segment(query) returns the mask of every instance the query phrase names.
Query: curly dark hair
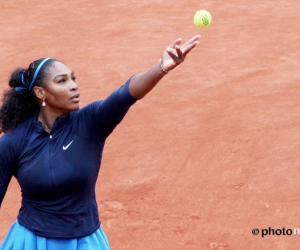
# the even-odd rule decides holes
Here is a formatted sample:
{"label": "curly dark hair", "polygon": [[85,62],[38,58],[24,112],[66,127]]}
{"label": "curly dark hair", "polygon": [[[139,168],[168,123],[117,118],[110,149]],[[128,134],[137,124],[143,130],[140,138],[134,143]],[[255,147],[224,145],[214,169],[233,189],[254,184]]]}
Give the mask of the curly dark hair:
{"label": "curly dark hair", "polygon": [[[29,89],[29,86],[39,65],[46,58],[42,58],[33,62],[29,65],[28,69],[22,68],[18,68],[12,72],[8,84],[12,89],[5,91],[3,97],[2,101],[3,103],[0,109],[0,134],[13,130],[16,126],[35,114],[39,107],[37,99],[32,89]],[[55,59],[48,59],[42,66],[39,71],[34,82],[34,86],[43,86],[43,79],[47,74],[49,69],[52,65]]]}

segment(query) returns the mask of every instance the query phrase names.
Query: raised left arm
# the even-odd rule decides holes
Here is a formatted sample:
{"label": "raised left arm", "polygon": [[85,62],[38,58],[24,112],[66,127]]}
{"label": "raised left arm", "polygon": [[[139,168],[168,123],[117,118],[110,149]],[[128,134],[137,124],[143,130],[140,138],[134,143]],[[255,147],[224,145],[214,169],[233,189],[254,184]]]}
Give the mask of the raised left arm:
{"label": "raised left arm", "polygon": [[150,69],[142,73],[137,74],[132,77],[129,85],[129,90],[131,95],[136,98],[141,98],[151,91],[162,78],[166,75],[168,71],[172,70],[180,64],[185,60],[186,56],[199,42],[200,35],[196,35],[189,40],[184,45],[180,46],[182,39],[180,38],[176,40],[166,48],[159,63]]}

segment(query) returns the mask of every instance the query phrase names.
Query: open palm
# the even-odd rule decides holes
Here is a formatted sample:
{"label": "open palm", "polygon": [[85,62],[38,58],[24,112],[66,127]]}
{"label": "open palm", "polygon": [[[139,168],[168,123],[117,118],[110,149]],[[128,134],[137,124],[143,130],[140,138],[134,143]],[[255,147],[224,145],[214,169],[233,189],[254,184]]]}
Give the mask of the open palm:
{"label": "open palm", "polygon": [[163,52],[162,59],[162,65],[164,69],[169,71],[173,69],[185,60],[186,55],[196,46],[199,42],[200,35],[196,35],[189,40],[184,44],[181,47],[180,44],[182,43],[182,39],[180,37],[167,47],[167,49]]}

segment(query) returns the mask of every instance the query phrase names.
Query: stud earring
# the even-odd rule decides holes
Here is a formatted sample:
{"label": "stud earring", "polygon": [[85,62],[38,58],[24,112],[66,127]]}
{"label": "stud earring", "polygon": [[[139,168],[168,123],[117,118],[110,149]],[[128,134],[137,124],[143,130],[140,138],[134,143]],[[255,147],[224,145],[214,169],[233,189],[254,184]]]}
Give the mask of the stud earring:
{"label": "stud earring", "polygon": [[44,97],[42,104],[43,107],[47,106],[46,105],[45,99]]}

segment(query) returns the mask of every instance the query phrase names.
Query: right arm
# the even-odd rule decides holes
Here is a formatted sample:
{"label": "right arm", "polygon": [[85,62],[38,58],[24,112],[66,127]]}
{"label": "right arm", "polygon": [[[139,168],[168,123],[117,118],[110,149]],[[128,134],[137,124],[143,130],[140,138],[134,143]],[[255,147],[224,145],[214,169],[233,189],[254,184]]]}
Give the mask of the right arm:
{"label": "right arm", "polygon": [[9,138],[5,135],[0,138],[0,208],[6,192],[11,179],[14,174],[14,171],[16,163],[14,159],[14,151],[12,146],[13,146],[10,142]]}

